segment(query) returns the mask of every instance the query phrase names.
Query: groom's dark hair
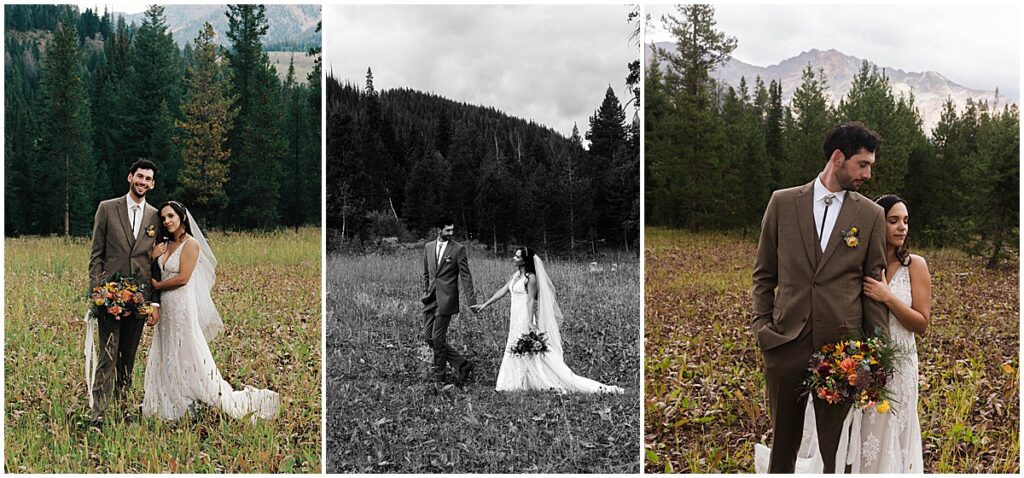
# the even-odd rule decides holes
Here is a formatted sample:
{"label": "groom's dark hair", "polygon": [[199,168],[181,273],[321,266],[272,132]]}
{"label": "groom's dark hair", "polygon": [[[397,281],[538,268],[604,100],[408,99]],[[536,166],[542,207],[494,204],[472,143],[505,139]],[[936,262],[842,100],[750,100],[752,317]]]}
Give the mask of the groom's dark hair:
{"label": "groom's dark hair", "polygon": [[139,158],[129,166],[129,174],[134,174],[137,170],[141,169],[145,169],[152,170],[155,176],[158,171],[158,169],[154,162],[146,158]]}
{"label": "groom's dark hair", "polygon": [[842,123],[832,128],[826,135],[823,147],[824,157],[827,162],[837,148],[848,159],[857,154],[862,148],[871,153],[877,153],[883,140],[879,135],[868,128],[862,122],[852,121],[850,122]]}
{"label": "groom's dark hair", "polygon": [[454,225],[454,221],[451,216],[443,215],[436,218],[434,226],[441,229],[449,225]]}

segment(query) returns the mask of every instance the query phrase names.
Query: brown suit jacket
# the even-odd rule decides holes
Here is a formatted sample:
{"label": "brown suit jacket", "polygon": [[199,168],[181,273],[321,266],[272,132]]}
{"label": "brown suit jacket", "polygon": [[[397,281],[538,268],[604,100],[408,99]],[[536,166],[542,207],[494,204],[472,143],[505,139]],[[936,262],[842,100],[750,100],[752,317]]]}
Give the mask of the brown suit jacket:
{"label": "brown suit jacket", "polygon": [[97,210],[94,221],[91,252],[89,264],[89,286],[90,290],[114,273],[134,275],[140,283],[145,285],[145,295],[148,300],[159,300],[153,297],[149,282],[151,275],[151,261],[150,254],[155,238],[148,235],[148,230],[157,231],[158,211],[147,203],[144,211],[138,238],[132,237],[132,228],[125,196],[101,202]]}
{"label": "brown suit jacket", "polygon": [[474,304],[476,300],[466,250],[464,246],[450,239],[439,262],[436,257],[437,240],[428,242],[425,246],[423,278],[424,288],[422,301],[427,305],[433,298],[437,303],[436,315],[448,316],[458,314],[460,309],[460,293],[458,281],[461,279],[469,304]]}
{"label": "brown suit jacket", "polygon": [[[848,191],[824,253],[820,247],[813,212],[813,181],[805,185],[773,192],[765,213],[753,273],[753,331],[762,350],[769,350],[796,339],[810,320],[815,350],[824,344],[849,336],[858,336],[861,330],[871,333],[878,329],[888,334],[888,311],[884,306],[863,295],[863,277],[872,276],[879,280],[885,265],[885,225],[883,209],[857,192]],[[841,233],[857,227],[859,244],[855,247],[848,247]]]}

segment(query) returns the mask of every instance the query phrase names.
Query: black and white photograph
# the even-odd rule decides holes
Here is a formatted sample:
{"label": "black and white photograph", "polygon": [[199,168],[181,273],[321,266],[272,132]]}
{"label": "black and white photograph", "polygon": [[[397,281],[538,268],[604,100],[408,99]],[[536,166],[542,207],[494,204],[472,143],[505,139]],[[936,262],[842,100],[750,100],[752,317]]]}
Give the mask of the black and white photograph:
{"label": "black and white photograph", "polygon": [[640,40],[641,15],[637,5],[569,6],[432,6],[325,6],[326,132],[326,468],[329,473],[638,473],[640,469]]}

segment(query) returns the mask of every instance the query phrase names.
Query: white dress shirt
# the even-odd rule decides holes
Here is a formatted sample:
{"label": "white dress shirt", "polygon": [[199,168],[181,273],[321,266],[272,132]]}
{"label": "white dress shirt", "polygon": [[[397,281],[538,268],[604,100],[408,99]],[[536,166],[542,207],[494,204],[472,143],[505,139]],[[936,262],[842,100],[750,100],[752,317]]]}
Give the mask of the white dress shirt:
{"label": "white dress shirt", "polygon": [[[815,224],[815,232],[821,232],[820,243],[820,247],[823,252],[826,248],[845,198],[846,191],[833,192],[829,191],[821,181],[820,176],[815,180],[814,187],[814,193],[813,212]],[[822,230],[822,220],[826,210],[825,197],[830,195],[834,197],[832,203],[828,208],[827,217],[824,217],[824,230]]]}
{"label": "white dress shirt", "polygon": [[[130,193],[126,198],[129,224],[133,226],[133,236],[137,240],[145,212],[146,202],[144,198],[140,203],[135,203],[132,199]],[[134,223],[133,220],[133,214],[132,207],[136,207],[138,208],[134,214]]]}
{"label": "white dress shirt", "polygon": [[443,242],[439,240],[437,242],[436,256],[437,264],[440,265],[441,258],[444,251],[447,245],[448,241]]}

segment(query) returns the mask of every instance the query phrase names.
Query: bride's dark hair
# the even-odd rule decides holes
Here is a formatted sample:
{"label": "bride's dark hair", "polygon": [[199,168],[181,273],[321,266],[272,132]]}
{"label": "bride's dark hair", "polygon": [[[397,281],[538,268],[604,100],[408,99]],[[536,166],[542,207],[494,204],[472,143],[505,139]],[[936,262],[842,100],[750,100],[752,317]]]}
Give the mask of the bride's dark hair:
{"label": "bride's dark hair", "polygon": [[[889,212],[896,204],[903,203],[908,210],[909,215],[909,207],[903,199],[893,194],[889,194],[878,197],[874,201],[875,203],[883,207],[885,216],[887,217]],[[896,249],[895,253],[896,257],[903,266],[909,266],[911,259],[908,247],[909,233],[905,238],[902,245]]]}
{"label": "bride's dark hair", "polygon": [[527,273],[535,275],[536,273],[534,262],[534,251],[526,246],[522,246],[517,249],[517,252],[520,252],[522,257],[524,261],[524,268]]}
{"label": "bride's dark hair", "polygon": [[173,235],[165,227],[162,218],[159,214],[166,207],[171,207],[179,217],[181,222],[180,227],[183,227],[185,232],[191,236],[192,232],[190,221],[188,219],[187,209],[179,202],[171,200],[164,203],[157,209],[160,219],[156,237],[157,242],[166,242],[174,239]]}

